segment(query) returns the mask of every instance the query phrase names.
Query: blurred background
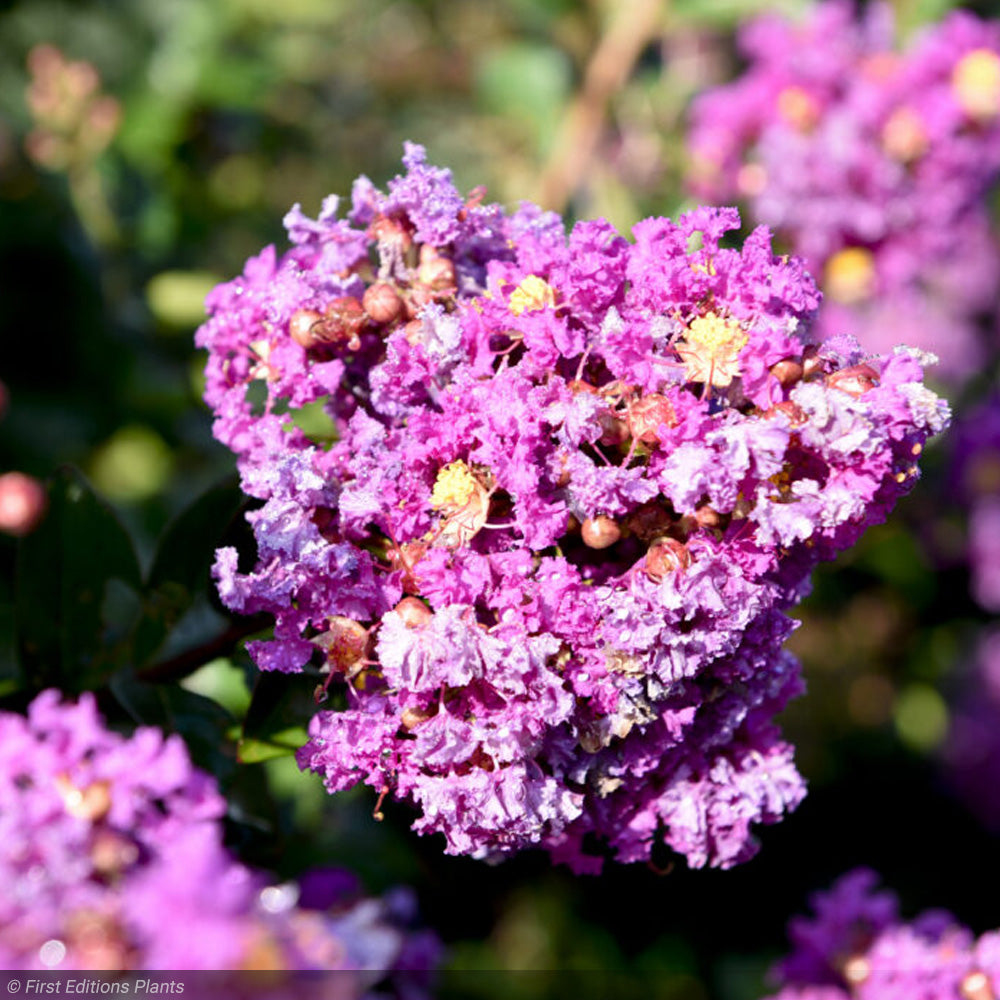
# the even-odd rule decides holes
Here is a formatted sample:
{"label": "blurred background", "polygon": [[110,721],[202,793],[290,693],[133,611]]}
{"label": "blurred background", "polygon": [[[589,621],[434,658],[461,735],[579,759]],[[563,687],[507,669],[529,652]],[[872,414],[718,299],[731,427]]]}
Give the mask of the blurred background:
{"label": "blurred background", "polygon": [[[349,194],[352,179],[363,172],[381,187],[396,173],[405,138],[426,145],[431,162],[452,167],[460,190],[486,184],[490,199],[513,205],[525,197],[576,219],[604,215],[624,231],[647,214],[672,215],[692,204],[684,189],[686,118],[692,95],[733,78],[740,67],[733,41],[736,26],[760,9],[805,10],[800,0],[775,5],[739,0],[285,0],[65,0],[1,0],[0,21],[0,379],[4,385],[0,472],[18,471],[43,481],[67,462],[79,468],[125,523],[146,566],[170,519],[234,469],[232,456],[212,440],[210,415],[200,400],[202,359],[192,346],[206,293],[267,243],[285,244],[282,217],[295,201],[313,216],[327,193]],[[945,906],[978,932],[1000,924],[998,899],[1000,807],[1000,707],[1000,648],[988,641],[996,609],[976,598],[969,566],[969,481],[1000,494],[1000,435],[966,460],[961,427],[928,454],[924,480],[891,520],[818,578],[792,646],[803,661],[809,691],[782,720],[811,788],[807,801],[778,827],[763,829],[759,857],[731,872],[618,868],[581,880],[532,855],[495,867],[442,856],[440,842],[413,837],[401,806],[375,824],[366,792],[331,798],[286,755],[235,769],[231,744],[192,750],[223,779],[232,798],[232,841],[245,858],[291,876],[314,863],[342,863],[360,872],[373,892],[402,881],[416,886],[425,916],[450,946],[443,992],[466,996],[607,995],[734,1000],[761,996],[767,969],[784,948],[784,925],[814,891],[854,864],[872,865],[901,893],[904,912]],[[185,688],[216,703],[230,735],[238,734],[254,678],[238,643],[184,679]],[[976,425],[996,384],[998,346],[969,383],[947,388],[960,418]],[[896,12],[903,35],[944,15],[945,0],[899,0]],[[3,601],[10,605],[15,539],[2,538]]]}

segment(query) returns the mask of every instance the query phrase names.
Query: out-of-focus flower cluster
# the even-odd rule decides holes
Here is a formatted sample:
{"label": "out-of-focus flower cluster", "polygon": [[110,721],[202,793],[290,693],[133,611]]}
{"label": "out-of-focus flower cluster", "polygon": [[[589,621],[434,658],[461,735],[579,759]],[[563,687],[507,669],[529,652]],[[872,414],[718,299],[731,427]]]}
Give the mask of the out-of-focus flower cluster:
{"label": "out-of-focus flower cluster", "polygon": [[788,928],[793,951],[775,970],[784,986],[771,1000],[951,1000],[994,1000],[1000,992],[1000,931],[989,932],[977,938],[945,911],[931,909],[908,923],[899,918],[896,894],[876,888],[879,877],[870,869],[857,869],[841,877],[828,892],[816,894],[811,901],[815,916],[794,918]]}
{"label": "out-of-focus flower cluster", "polygon": [[[896,49],[889,6],[869,5],[860,14],[851,3],[834,0],[816,6],[800,24],[772,14],[746,24],[739,39],[749,67],[737,81],[700,96],[692,111],[692,185],[699,195],[722,201],[745,200],[755,221],[768,225],[817,275],[827,300],[817,328],[822,335],[849,331],[869,350],[886,351],[901,340],[939,354],[944,376],[959,380],[976,371],[984,356],[983,317],[995,307],[999,254],[984,198],[1000,171],[1000,26],[958,11],[916,36],[903,52]],[[991,326],[987,336],[995,349],[997,334]]]}
{"label": "out-of-focus flower cluster", "polygon": [[[410,146],[386,195],[360,179],[345,219],[332,198],[313,222],[296,207],[286,220],[294,247],[280,257],[269,247],[236,280],[213,291],[198,343],[209,350],[206,398],[216,413],[215,433],[238,454],[245,492],[265,502],[250,517],[258,545],[257,566],[247,573],[234,549],[220,549],[214,569],[223,600],[236,611],[274,613],[275,639],[250,644],[262,669],[296,672],[316,662],[341,710],[318,712],[298,761],[336,791],[361,782],[419,808],[416,830],[444,833],[448,851],[489,858],[539,844],[580,871],[599,870],[604,852],[624,861],[646,860],[660,840],[695,865],[731,866],[754,853],[753,823],[774,822],[801,800],[805,788],[772,717],[801,689],[798,663],[780,647],[794,625],[783,612],[806,592],[812,566],[849,545],[911,486],[924,440],[944,426],[948,409],[924,386],[917,354],[867,357],[847,338],[811,345],[808,326],[819,296],[799,260],[774,256],[767,231],[758,228],[738,251],[719,242],[740,224],[734,209],[698,209],[679,220],[646,219],[627,242],[604,221],[579,223],[566,239],[559,219],[526,204],[511,215],[456,192],[448,172],[427,165],[420,147]],[[322,404],[325,425],[305,404]]]}
{"label": "out-of-focus flower cluster", "polygon": [[31,82],[27,92],[27,103],[36,125],[26,139],[27,152],[36,163],[50,169],[69,169],[89,163],[107,147],[118,131],[121,118],[121,107],[114,97],[100,93],[100,79],[93,65],[84,61],[70,61],[53,45],[41,44],[31,50],[28,61]]}
{"label": "out-of-focus flower cluster", "polygon": [[358,969],[353,996],[391,969],[427,969],[434,963],[438,945],[432,936],[404,930],[413,904],[404,892],[379,900],[361,898],[349,874],[314,873],[298,885],[271,885],[233,858],[221,841],[225,802],[209,776],[193,768],[181,739],[142,727],[128,739],[105,728],[89,693],[74,704],[61,702],[57,691],[38,695],[26,716],[0,713],[0,907],[0,962],[6,969]]}

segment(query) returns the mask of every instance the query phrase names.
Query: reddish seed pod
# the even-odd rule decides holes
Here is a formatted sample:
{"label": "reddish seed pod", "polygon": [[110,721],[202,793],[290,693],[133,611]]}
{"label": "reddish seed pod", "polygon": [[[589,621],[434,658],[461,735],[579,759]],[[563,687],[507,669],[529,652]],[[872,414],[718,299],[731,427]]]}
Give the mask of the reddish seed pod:
{"label": "reddish seed pod", "polygon": [[879,383],[879,374],[870,365],[862,363],[841,370],[833,373],[826,378],[826,384],[833,388],[836,388],[856,398],[873,388],[877,387]]}
{"label": "reddish seed pod", "polygon": [[588,547],[595,549],[604,549],[616,543],[621,537],[621,529],[615,521],[606,515],[599,515],[594,518],[589,518],[584,521],[581,528],[581,535],[584,542]]}
{"label": "reddish seed pod", "polygon": [[381,325],[387,325],[395,321],[401,314],[403,307],[403,301],[392,285],[386,282],[376,282],[366,289],[362,301],[362,306],[365,312],[374,323]]}
{"label": "reddish seed pod", "polygon": [[395,612],[400,615],[406,627],[415,628],[426,624],[433,616],[432,612],[423,601],[413,596],[406,596],[394,608]]}
{"label": "reddish seed pod", "polygon": [[796,383],[802,379],[804,372],[804,368],[802,364],[791,358],[786,358],[773,365],[770,370],[771,374],[777,379],[780,384],[787,387]]}
{"label": "reddish seed pod", "polygon": [[645,556],[644,567],[647,575],[655,581],[659,581],[672,572],[684,569],[691,565],[692,560],[689,552],[685,544],[675,539],[667,537],[658,540],[652,545]]}
{"label": "reddish seed pod", "polygon": [[633,436],[640,441],[649,444],[655,444],[659,441],[657,431],[661,425],[672,427],[677,425],[677,418],[672,404],[668,398],[659,394],[651,393],[630,404],[628,408],[628,422]]}

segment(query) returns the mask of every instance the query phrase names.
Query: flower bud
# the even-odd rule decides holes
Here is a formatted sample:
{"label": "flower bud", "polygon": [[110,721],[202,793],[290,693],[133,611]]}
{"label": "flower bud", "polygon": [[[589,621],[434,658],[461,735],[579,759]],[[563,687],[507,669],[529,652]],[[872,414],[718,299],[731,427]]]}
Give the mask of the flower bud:
{"label": "flower bud", "polygon": [[403,301],[392,285],[386,282],[377,282],[366,289],[362,301],[362,306],[365,312],[372,321],[379,325],[387,325],[395,321],[401,313],[403,308]]}
{"label": "flower bud", "polygon": [[328,620],[328,631],[315,638],[314,643],[325,650],[327,663],[331,672],[344,674],[349,677],[357,673],[362,665],[369,636],[368,630],[359,622],[343,616],[331,616]]}
{"label": "flower bud", "polygon": [[366,322],[367,318],[360,301],[352,296],[343,296],[335,299],[327,306],[323,322],[316,329],[318,338],[325,343],[335,343],[346,341],[349,349],[355,350],[360,347],[359,334]]}
{"label": "flower bud", "polygon": [[865,982],[871,974],[871,967],[869,961],[863,956],[855,956],[850,958],[844,963],[843,972],[844,979],[852,986],[859,986]]}
{"label": "flower bud", "polygon": [[594,518],[589,518],[584,521],[581,528],[581,535],[584,542],[588,547],[595,549],[604,549],[616,543],[621,537],[621,529],[615,521],[606,515],[599,515]]}
{"label": "flower bud", "polygon": [[818,354],[818,348],[814,345],[809,345],[804,349],[802,358],[803,372],[803,378],[808,379],[822,373],[823,367],[823,363]]}
{"label": "flower bud", "polygon": [[439,253],[437,249],[428,244],[424,244],[420,251],[420,262],[417,273],[417,283],[439,293],[453,294],[457,289],[455,267],[453,261]]}
{"label": "flower bud", "polygon": [[763,413],[764,419],[772,419],[780,413],[786,415],[789,419],[793,427],[800,426],[807,422],[808,418],[807,414],[798,404],[791,400],[787,400],[776,403]]}
{"label": "flower bud", "polygon": [[611,410],[604,410],[598,414],[598,422],[602,431],[599,441],[602,445],[611,446],[618,446],[627,441],[629,436],[628,423]]}
{"label": "flower bud", "polygon": [[775,377],[782,386],[790,386],[800,381],[804,373],[803,365],[791,358],[786,358],[773,365],[770,370],[771,374]]}
{"label": "flower bud", "polygon": [[652,580],[659,581],[669,574],[688,567],[692,561],[690,553],[685,544],[673,538],[666,537],[658,540],[649,548],[645,557],[644,564],[645,571]]}
{"label": "flower bud", "polygon": [[722,516],[710,506],[705,504],[696,509],[694,517],[698,527],[711,529],[718,528],[722,522]]}
{"label": "flower bud", "polygon": [[90,860],[95,870],[101,875],[107,877],[117,875],[129,868],[139,859],[139,846],[130,838],[110,829],[99,829],[94,836],[90,849]]}
{"label": "flower bud", "polygon": [[826,384],[833,388],[836,388],[856,398],[873,388],[877,387],[879,383],[879,373],[868,364],[859,364],[834,372],[826,377]]}
{"label": "flower bud", "polygon": [[989,978],[984,972],[978,970],[969,973],[963,978],[960,984],[960,992],[964,1000],[996,1000],[995,995],[990,983]]}
{"label": "flower bud", "polygon": [[367,234],[370,238],[376,240],[380,246],[395,249],[402,253],[406,253],[413,245],[412,235],[406,225],[400,220],[379,215],[368,227]]}
{"label": "flower bud", "polygon": [[403,710],[400,717],[401,725],[408,731],[413,729],[417,726],[431,718],[437,714],[437,706],[433,705],[427,709],[423,709],[411,706]]}
{"label": "flower bud", "polygon": [[401,617],[406,627],[414,628],[424,625],[433,617],[433,613],[421,599],[411,596],[406,596],[395,606],[394,611]]}
{"label": "flower bud", "polygon": [[60,775],[54,780],[67,812],[76,818],[92,822],[101,821],[108,813],[112,805],[109,782],[102,780],[94,782],[83,789],[78,788],[67,775]]}
{"label": "flower bud", "polygon": [[298,309],[292,316],[289,322],[289,333],[293,340],[307,351],[322,341],[316,332],[323,319],[322,315],[314,310]]}
{"label": "flower bud", "polygon": [[36,479],[19,472],[10,472],[0,476],[0,530],[19,537],[29,534],[39,523],[44,513],[47,502],[45,489]]}
{"label": "flower bud", "polygon": [[651,392],[628,406],[628,423],[633,437],[647,444],[657,444],[659,439],[657,432],[660,425],[672,427],[677,425],[677,418],[672,404],[668,398]]}
{"label": "flower bud", "polygon": [[643,503],[626,517],[625,524],[629,531],[643,541],[648,542],[662,535],[670,529],[674,523],[674,518],[664,505],[654,500]]}

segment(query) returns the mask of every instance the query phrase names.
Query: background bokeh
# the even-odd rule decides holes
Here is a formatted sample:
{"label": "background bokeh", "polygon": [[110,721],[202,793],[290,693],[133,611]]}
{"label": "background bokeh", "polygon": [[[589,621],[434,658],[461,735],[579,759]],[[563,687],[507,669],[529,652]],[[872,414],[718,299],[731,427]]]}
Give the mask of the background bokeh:
{"label": "background bokeh", "polygon": [[[450,165],[462,190],[485,184],[491,198],[512,206],[524,197],[577,218],[603,215],[624,230],[647,214],[673,214],[685,206],[685,118],[691,96],[737,72],[732,33],[741,21],[769,4],[732,0],[591,0],[221,0],[3,1],[0,10],[0,374],[8,396],[0,434],[0,472],[19,470],[44,480],[66,463],[78,467],[125,524],[147,571],[170,519],[233,472],[232,456],[212,440],[210,415],[200,401],[201,359],[192,345],[205,293],[269,241],[284,246],[283,215],[296,201],[311,215],[330,191],[345,195],[362,172],[380,186],[396,172],[404,138],[426,145],[431,162]],[[438,839],[417,840],[401,806],[376,823],[368,790],[329,797],[280,750],[300,736],[294,727],[270,739],[258,762],[236,768],[235,745],[256,679],[240,640],[209,595],[188,603],[170,640],[167,678],[182,678],[189,700],[119,691],[102,695],[102,707],[115,722],[154,721],[184,733],[198,762],[217,773],[230,799],[230,841],[245,859],[291,877],[313,864],[337,862],[359,870],[372,892],[403,881],[416,886],[426,918],[451,949],[442,991],[464,996],[607,995],[612,976],[617,996],[738,1000],[762,995],[765,971],[784,948],[784,924],[812,892],[855,864],[873,865],[902,896],[904,912],[945,906],[978,932],[999,925],[997,831],[951,789],[943,751],[975,673],[975,649],[991,616],[972,599],[965,557],[968,519],[947,439],[931,448],[923,481],[891,520],[818,578],[792,646],[804,661],[809,693],[787,711],[783,724],[812,790],[805,803],[779,826],[763,830],[760,856],[731,872],[621,867],[581,880],[530,854],[497,867],[443,856]],[[0,691],[8,707],[21,708],[30,697],[11,629],[17,542],[0,538]],[[997,385],[997,348],[989,365],[964,387],[947,389],[961,419]],[[912,32],[949,9],[943,0],[899,0],[900,31]],[[101,619],[110,627],[130,614],[125,598]],[[280,697],[311,697],[308,683]]]}

